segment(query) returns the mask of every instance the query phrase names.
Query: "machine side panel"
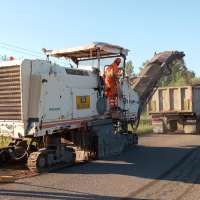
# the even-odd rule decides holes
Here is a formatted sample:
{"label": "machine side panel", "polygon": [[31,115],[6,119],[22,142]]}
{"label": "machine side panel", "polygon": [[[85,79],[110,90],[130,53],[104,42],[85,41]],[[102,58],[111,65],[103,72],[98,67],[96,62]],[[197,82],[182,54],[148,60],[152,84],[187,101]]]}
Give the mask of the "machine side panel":
{"label": "machine side panel", "polygon": [[94,107],[97,100],[97,96],[93,89],[78,89],[72,88],[73,98],[73,118],[77,118],[79,117],[81,118],[88,117],[96,115],[98,115],[97,110],[96,112],[96,107]]}
{"label": "machine side panel", "polygon": [[[46,88],[47,82],[44,82],[42,83],[41,84],[40,100],[39,105],[39,127],[36,129],[39,131],[36,131],[35,136],[41,136],[45,135],[45,131],[42,127],[42,124],[44,120],[45,116],[45,112],[46,98]],[[48,74],[42,74],[42,80],[48,80]]]}
{"label": "machine side panel", "polygon": [[127,118],[133,118],[137,117],[138,110],[139,106],[139,98],[138,93],[131,89],[133,88],[129,87],[127,83],[125,82],[118,88],[119,94],[119,107],[124,108],[122,109],[127,110]]}
{"label": "machine side panel", "polygon": [[[61,115],[60,114],[61,110],[60,101],[61,97],[60,90],[60,82],[58,78],[57,80],[57,76],[53,74],[49,75],[49,77],[46,73],[45,75],[48,76],[48,77],[47,82],[43,82],[45,83],[45,92],[44,97],[45,95],[44,112],[44,117],[43,115],[44,120],[56,120],[60,119]],[[66,104],[68,103],[67,101]]]}
{"label": "machine side panel", "polygon": [[[49,75],[45,74],[46,77],[47,75],[47,82],[41,83],[46,85],[45,86],[45,90],[44,95],[45,100],[44,109],[44,113],[43,117],[45,121],[54,120],[65,119],[79,118],[90,117],[98,114],[96,110],[97,92],[92,89],[84,89],[70,88],[66,87],[63,83],[63,78],[62,81],[56,78],[54,74]],[[41,95],[43,94],[41,91]]]}
{"label": "machine side panel", "polygon": [[96,126],[92,127],[92,131],[95,133],[96,133],[98,140],[96,143],[97,147],[98,158],[101,158],[115,154],[117,154],[123,151],[124,144],[124,140],[121,134],[118,132],[114,134],[115,130],[114,127],[114,123],[110,123],[112,124],[105,124],[100,126]]}
{"label": "machine side panel", "polygon": [[[65,127],[65,126],[71,124],[70,129],[77,128],[81,127],[81,122],[87,119],[92,119],[98,115],[96,108],[96,104],[98,97],[97,92],[93,89],[82,89],[72,88],[68,87],[68,75],[62,76],[58,74],[51,74],[43,73],[42,76],[41,86],[39,112],[39,116],[40,124],[42,124],[42,129],[38,132],[37,136],[45,135],[47,130],[50,135],[54,131]],[[77,82],[78,76],[74,76],[74,83]],[[88,82],[92,78],[88,77]]]}
{"label": "machine side panel", "polygon": [[40,75],[34,74],[36,75],[32,75],[31,80],[30,98],[29,111],[29,118],[39,118],[39,112],[40,106],[39,108],[40,102],[41,93],[42,79],[42,75]]}
{"label": "machine side panel", "polygon": [[71,92],[70,88],[66,88],[63,84],[61,84],[60,89],[60,109],[61,107],[60,113],[61,119],[67,119],[72,118],[71,107],[70,109],[71,101],[71,97],[70,99]]}
{"label": "machine side panel", "polygon": [[35,59],[37,60],[32,60],[32,74],[38,74],[49,73],[50,71],[51,64],[50,61],[42,60],[41,60]]}
{"label": "machine side panel", "polygon": [[28,113],[30,97],[30,89],[31,73],[31,60],[24,60],[21,65],[21,81],[22,97],[22,117],[23,115],[22,121],[27,122],[29,117],[28,118]]}
{"label": "machine side panel", "polygon": [[97,88],[98,86],[97,77],[93,76],[86,76],[76,75],[72,75],[68,74],[64,75],[61,74],[61,76],[62,84],[66,86],[66,87],[73,88],[90,89]]}

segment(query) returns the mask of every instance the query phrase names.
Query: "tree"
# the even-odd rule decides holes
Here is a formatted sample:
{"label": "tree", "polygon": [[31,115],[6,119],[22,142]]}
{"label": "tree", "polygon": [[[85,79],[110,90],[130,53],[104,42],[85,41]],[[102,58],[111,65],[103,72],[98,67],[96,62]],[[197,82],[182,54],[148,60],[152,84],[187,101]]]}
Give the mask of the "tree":
{"label": "tree", "polygon": [[[177,62],[171,69],[172,73],[165,78],[162,84],[163,87],[176,86],[181,86],[186,85],[185,78],[183,73],[183,69],[180,63],[181,62]],[[187,70],[189,81],[191,85],[191,81],[194,77],[195,79],[195,72],[191,70],[192,71],[188,70]]]}
{"label": "tree", "polygon": [[61,66],[55,62],[54,61],[53,66]]}
{"label": "tree", "polygon": [[141,67],[139,67],[140,73],[142,71],[149,62],[149,60],[146,60],[146,62],[143,62]]}
{"label": "tree", "polygon": [[125,68],[125,72],[126,76],[129,76],[134,74],[134,67],[131,60],[127,62],[126,61]]}
{"label": "tree", "polygon": [[178,71],[176,74],[175,78],[166,86],[182,86],[186,85],[185,80],[183,76],[183,75],[182,71]]}
{"label": "tree", "polygon": [[5,55],[3,56],[2,57],[1,55],[0,60],[4,61],[8,61],[10,59]]}
{"label": "tree", "polygon": [[190,70],[188,71],[190,79],[195,78],[196,74],[195,72],[191,70],[190,72]]}
{"label": "tree", "polygon": [[166,77],[165,78],[162,84],[163,88],[164,87],[170,86],[171,82],[175,80],[176,77],[176,81],[177,80],[179,76],[177,78],[176,76],[178,72],[182,71],[182,68],[180,63],[178,61],[171,69],[171,75],[169,75]]}
{"label": "tree", "polygon": [[190,80],[192,85],[200,84],[200,77],[196,78],[198,77],[194,78],[190,78],[192,79]]}

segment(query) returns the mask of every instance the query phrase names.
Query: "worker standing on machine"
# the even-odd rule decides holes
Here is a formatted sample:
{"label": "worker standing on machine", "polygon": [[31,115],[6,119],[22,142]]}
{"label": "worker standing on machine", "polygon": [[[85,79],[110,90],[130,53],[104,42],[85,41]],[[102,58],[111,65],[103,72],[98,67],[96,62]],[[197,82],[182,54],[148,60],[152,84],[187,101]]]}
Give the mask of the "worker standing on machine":
{"label": "worker standing on machine", "polygon": [[[117,103],[117,96],[114,95],[117,93],[117,79],[119,78],[117,78],[119,74],[119,69],[123,69],[122,68],[118,68],[118,67],[120,64],[121,63],[121,59],[120,58],[116,58],[114,62],[115,63],[113,63],[109,66],[105,72],[105,79],[106,89],[107,87],[106,94],[104,95],[109,96],[110,107],[113,108],[118,106]],[[113,84],[113,77],[114,79],[114,87]],[[113,69],[114,71],[114,77],[113,74]],[[114,100],[115,98],[115,102]]]}

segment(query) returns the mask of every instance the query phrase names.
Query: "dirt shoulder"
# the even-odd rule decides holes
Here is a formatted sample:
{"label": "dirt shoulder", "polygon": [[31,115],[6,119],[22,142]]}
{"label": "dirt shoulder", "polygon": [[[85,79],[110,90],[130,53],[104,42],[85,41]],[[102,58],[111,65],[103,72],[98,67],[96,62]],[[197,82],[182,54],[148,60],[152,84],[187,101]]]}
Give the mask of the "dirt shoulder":
{"label": "dirt shoulder", "polygon": [[12,163],[5,165],[0,164],[0,176],[14,176],[14,180],[20,179],[22,178],[31,177],[39,174],[40,173],[31,172],[26,165],[26,162],[22,162],[24,163]]}

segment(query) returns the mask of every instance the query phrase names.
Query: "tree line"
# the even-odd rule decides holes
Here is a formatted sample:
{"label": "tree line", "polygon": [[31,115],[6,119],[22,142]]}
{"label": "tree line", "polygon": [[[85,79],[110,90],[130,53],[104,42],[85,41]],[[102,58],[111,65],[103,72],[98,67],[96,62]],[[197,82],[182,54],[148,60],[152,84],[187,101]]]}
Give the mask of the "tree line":
{"label": "tree line", "polygon": [[8,58],[5,54],[4,56],[0,56],[0,60],[3,61],[8,61],[9,60],[9,56]]}

